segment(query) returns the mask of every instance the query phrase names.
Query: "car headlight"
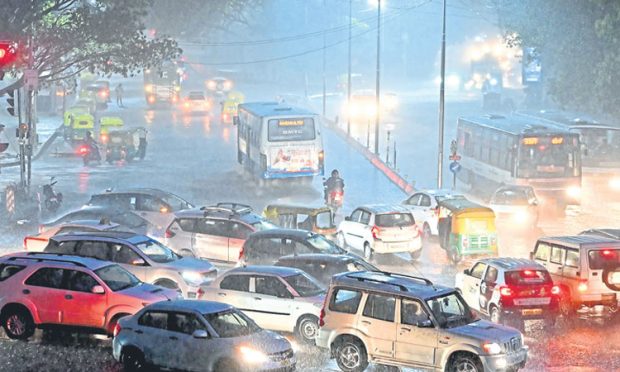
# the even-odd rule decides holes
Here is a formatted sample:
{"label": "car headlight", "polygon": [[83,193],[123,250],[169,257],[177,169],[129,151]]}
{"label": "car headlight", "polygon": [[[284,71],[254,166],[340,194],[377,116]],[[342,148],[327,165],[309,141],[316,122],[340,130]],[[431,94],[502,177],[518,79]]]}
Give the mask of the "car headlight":
{"label": "car headlight", "polygon": [[247,363],[262,363],[267,362],[268,358],[266,354],[260,351],[248,346],[240,346],[239,350],[242,357]]}
{"label": "car headlight", "polygon": [[189,271],[185,271],[181,273],[182,278],[188,283],[191,284],[200,284],[203,282],[203,278],[201,274],[197,272]]}
{"label": "car headlight", "polygon": [[569,197],[574,198],[580,198],[581,194],[581,188],[577,186],[570,186],[566,191],[566,193]]}
{"label": "car headlight", "polygon": [[525,223],[529,220],[529,216],[527,212],[523,210],[517,210],[512,216],[512,221],[515,223],[521,224]]}
{"label": "car headlight", "polygon": [[609,182],[609,186],[612,190],[616,191],[620,191],[620,177],[613,177]]}
{"label": "car headlight", "polygon": [[499,344],[495,343],[484,343],[483,345],[482,343],[482,348],[487,354],[492,355],[500,354],[501,352],[501,347]]}

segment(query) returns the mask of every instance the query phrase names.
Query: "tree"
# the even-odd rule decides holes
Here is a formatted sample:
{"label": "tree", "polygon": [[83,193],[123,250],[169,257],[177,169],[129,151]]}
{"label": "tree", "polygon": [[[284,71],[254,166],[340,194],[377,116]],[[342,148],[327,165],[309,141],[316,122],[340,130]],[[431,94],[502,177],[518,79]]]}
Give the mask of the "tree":
{"label": "tree", "polygon": [[148,38],[144,31],[145,27],[143,22],[152,4],[150,0],[4,0],[0,4],[0,28],[5,38],[19,41],[21,57],[19,68],[23,70],[28,64],[29,57],[27,45],[31,42],[33,47],[32,66],[39,71],[39,79],[43,84],[74,78],[84,70],[109,75],[115,73],[126,76],[144,68],[159,65],[162,61],[177,57],[181,51],[174,40],[167,38]]}
{"label": "tree", "polygon": [[538,48],[542,58],[547,93],[561,105],[575,109],[583,109],[604,114],[620,114],[620,38],[620,3],[616,0],[522,0],[517,2],[509,0],[492,0],[498,11],[501,26],[509,36],[509,41],[516,45]]}

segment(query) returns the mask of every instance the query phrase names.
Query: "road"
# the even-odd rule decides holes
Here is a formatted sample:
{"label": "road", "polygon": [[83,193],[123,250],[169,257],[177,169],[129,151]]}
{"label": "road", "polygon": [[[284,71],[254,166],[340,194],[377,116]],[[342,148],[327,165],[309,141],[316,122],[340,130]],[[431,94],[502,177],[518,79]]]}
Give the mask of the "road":
{"label": "road", "polygon": [[[84,204],[91,193],[111,187],[119,188],[133,186],[155,187],[172,191],[199,205],[224,201],[236,201],[250,204],[260,211],[269,202],[294,202],[306,204],[318,204],[322,202],[321,180],[316,178],[312,185],[281,183],[260,189],[239,170],[235,157],[236,131],[234,126],[221,124],[218,120],[207,116],[187,116],[173,110],[149,110],[137,94],[126,100],[126,109],[110,108],[124,117],[127,126],[144,126],[149,130],[147,157],[143,162],[106,164],[84,167],[80,158],[60,158],[49,155],[34,164],[35,183],[40,183],[53,174],[58,178],[57,190],[63,192],[66,199],[60,214]],[[611,323],[603,327],[588,323],[569,326],[560,322],[553,332],[543,332],[541,325],[535,322],[527,325],[526,340],[531,349],[531,359],[526,367],[527,371],[556,370],[573,370],[588,366],[596,370],[620,369],[620,356],[613,346],[620,342],[620,325]],[[116,371],[121,368],[112,360],[109,340],[90,337],[67,337],[60,341],[43,339],[39,333],[36,340],[27,344],[0,338],[0,365],[13,371],[48,370],[69,370]],[[324,128],[326,169],[338,168],[347,182],[344,213],[365,202],[400,202],[406,196],[341,139]],[[457,267],[452,266],[436,243],[432,242],[425,247],[421,261],[414,263],[400,256],[380,257],[376,263],[384,269],[425,276],[441,284],[452,285],[455,273],[467,266],[468,260]],[[334,362],[328,360],[326,354],[314,348],[303,348],[299,354],[299,371],[337,370]],[[508,236],[503,240],[500,254],[526,256],[531,248],[531,237]],[[4,252],[19,250],[24,234],[32,231],[35,227],[9,228],[5,227],[2,242]],[[587,221],[570,215],[560,221],[546,221],[542,232],[560,230],[568,225],[583,226]],[[404,113],[423,112],[427,119],[431,117],[432,103],[406,108]],[[401,161],[421,164],[432,163],[434,158],[426,153]],[[262,87],[248,87],[248,99],[259,98]],[[17,179],[16,169],[2,171],[5,179]],[[267,91],[262,96],[270,100],[278,91]],[[424,169],[425,174],[432,172],[430,167]],[[399,132],[398,136],[404,138],[408,134]],[[473,103],[462,102],[465,108]],[[428,129],[429,138],[433,131]]]}

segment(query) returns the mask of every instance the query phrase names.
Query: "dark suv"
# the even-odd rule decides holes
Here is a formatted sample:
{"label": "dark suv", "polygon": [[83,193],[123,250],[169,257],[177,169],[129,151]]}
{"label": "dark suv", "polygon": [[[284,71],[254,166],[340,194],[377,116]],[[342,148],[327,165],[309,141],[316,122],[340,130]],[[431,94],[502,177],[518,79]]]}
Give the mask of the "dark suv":
{"label": "dark suv", "polygon": [[304,271],[312,276],[325,286],[328,286],[333,276],[344,272],[357,271],[379,271],[379,269],[355,255],[351,254],[334,254],[310,253],[308,254],[294,254],[280,257],[275,263],[276,266],[283,266],[296,268]]}

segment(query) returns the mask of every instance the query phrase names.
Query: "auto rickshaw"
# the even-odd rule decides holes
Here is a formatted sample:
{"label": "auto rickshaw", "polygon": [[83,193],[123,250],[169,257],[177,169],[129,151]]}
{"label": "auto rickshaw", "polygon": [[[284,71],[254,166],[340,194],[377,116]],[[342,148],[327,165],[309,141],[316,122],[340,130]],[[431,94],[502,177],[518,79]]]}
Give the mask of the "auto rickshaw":
{"label": "auto rickshaw", "polygon": [[222,123],[229,124],[233,122],[233,117],[237,115],[237,109],[239,104],[244,102],[244,95],[239,92],[229,92],[226,99],[222,102],[221,113],[221,119]]}
{"label": "auto rickshaw", "polygon": [[113,161],[123,160],[130,162],[138,157],[141,161],[145,158],[147,142],[146,139],[146,129],[142,127],[138,127],[134,128],[121,130],[111,130],[106,133],[101,133],[101,141],[104,146],[105,144],[105,159],[109,164]]}
{"label": "auto rickshaw", "polygon": [[86,132],[94,130],[94,116],[86,112],[77,110],[78,111],[73,112],[67,116],[69,124],[64,127],[64,136],[65,140],[73,145],[79,142],[80,144],[86,136]]}
{"label": "auto rickshaw", "polygon": [[333,238],[336,233],[336,227],[334,223],[331,211],[327,206],[313,207],[309,207],[290,205],[268,205],[263,211],[263,215],[271,222],[279,226],[284,228],[301,229],[310,231],[324,235],[324,236]]}
{"label": "auto rickshaw", "polygon": [[440,214],[438,225],[439,239],[440,245],[447,253],[451,261],[455,264],[461,261],[462,257],[470,255],[497,255],[497,235],[495,223],[495,215],[492,209],[483,206],[475,203],[464,198],[448,199],[439,202]]}

